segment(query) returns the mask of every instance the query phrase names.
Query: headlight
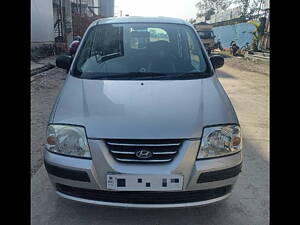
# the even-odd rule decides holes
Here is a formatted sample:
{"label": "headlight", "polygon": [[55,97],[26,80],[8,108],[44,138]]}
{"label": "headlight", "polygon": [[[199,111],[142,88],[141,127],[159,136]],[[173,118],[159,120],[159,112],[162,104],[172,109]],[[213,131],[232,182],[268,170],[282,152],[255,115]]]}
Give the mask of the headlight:
{"label": "headlight", "polygon": [[240,127],[236,125],[226,125],[222,126],[209,127],[204,128],[200,148],[198,154],[197,159],[204,159],[216,157],[229,155],[240,151],[242,147],[242,142],[241,138]]}
{"label": "headlight", "polygon": [[49,151],[66,155],[75,156],[80,157],[91,158],[89,147],[87,141],[85,130],[84,128],[79,126],[63,125],[49,125],[47,131],[47,142],[46,147]]}

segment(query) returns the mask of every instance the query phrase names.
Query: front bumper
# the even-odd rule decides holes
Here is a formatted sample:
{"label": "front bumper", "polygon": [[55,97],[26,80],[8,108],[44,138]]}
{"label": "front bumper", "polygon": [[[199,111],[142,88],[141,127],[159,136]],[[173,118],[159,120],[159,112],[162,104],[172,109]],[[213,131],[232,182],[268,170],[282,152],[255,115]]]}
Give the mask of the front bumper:
{"label": "front bumper", "polygon": [[[230,194],[232,188],[236,181],[241,168],[242,156],[241,152],[230,156],[212,159],[195,161],[199,145],[199,140],[189,140],[184,142],[177,155],[172,162],[155,164],[156,165],[125,163],[117,162],[112,156],[106,146],[105,142],[101,140],[93,140],[89,139],[89,145],[93,159],[85,159],[63,156],[44,150],[44,156],[45,166],[48,172],[49,177],[56,189],[57,194],[65,198],[77,201],[94,204],[110,206],[144,208],[160,208],[181,207],[205,205],[217,202],[226,199]],[[183,197],[177,197],[178,201],[167,201],[163,202],[153,201],[145,202],[141,200],[132,199],[128,201],[123,200],[114,196],[110,199],[101,197],[97,198],[93,196],[107,196],[107,193],[114,195],[119,192],[108,190],[106,187],[106,176],[108,173],[137,174],[179,174],[184,175],[183,190],[178,192],[178,196],[183,195]],[[153,199],[158,198],[165,194],[167,199],[177,199],[172,192],[152,192],[154,196],[148,197]],[[70,188],[66,189],[59,188],[59,185]],[[135,192],[137,197],[142,192]],[[144,193],[145,197],[149,193]],[[104,191],[106,194],[102,195]],[[208,197],[203,198],[204,195]],[[133,192],[127,194],[133,194]]]}
{"label": "front bumper", "polygon": [[[105,206],[119,207],[136,208],[172,208],[183,207],[198,206],[202,206],[218,202],[225,199],[230,196],[231,186],[227,186],[223,188],[213,189],[201,191],[194,191],[194,195],[190,192],[160,192],[156,193],[150,192],[137,192],[133,193],[125,192],[124,193],[111,191],[110,190],[111,194],[107,194],[108,192],[97,191],[93,191],[85,189],[81,189],[65,186],[64,185],[65,189],[60,188],[62,187],[57,186],[57,194],[62,197],[68,199],[81,202]],[[203,199],[197,200],[190,197],[189,196],[195,197],[197,194]],[[220,195],[221,196],[208,199],[204,199],[212,196],[213,195]],[[79,196],[83,194],[85,193],[84,197]],[[187,199],[182,198],[186,195]]]}

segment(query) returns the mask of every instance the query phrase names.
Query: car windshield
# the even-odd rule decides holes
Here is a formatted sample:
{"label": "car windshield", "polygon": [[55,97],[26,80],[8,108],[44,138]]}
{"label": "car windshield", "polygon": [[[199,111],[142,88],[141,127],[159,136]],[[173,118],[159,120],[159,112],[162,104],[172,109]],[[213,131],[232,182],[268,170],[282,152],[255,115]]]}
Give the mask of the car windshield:
{"label": "car windshield", "polygon": [[200,37],[200,38],[205,39],[209,39],[213,37],[213,32],[211,31],[207,31],[203,30],[205,31],[198,31],[198,33]]}
{"label": "car windshield", "polygon": [[137,78],[144,77],[151,78],[155,77],[164,78],[164,76],[179,78],[180,77],[203,77],[208,75],[210,70],[205,59],[199,42],[193,29],[186,25],[174,24],[152,23],[124,23],[120,24],[110,24],[96,25],[89,30],[76,58],[71,73],[75,76],[86,79],[121,78],[128,78],[133,77]]}

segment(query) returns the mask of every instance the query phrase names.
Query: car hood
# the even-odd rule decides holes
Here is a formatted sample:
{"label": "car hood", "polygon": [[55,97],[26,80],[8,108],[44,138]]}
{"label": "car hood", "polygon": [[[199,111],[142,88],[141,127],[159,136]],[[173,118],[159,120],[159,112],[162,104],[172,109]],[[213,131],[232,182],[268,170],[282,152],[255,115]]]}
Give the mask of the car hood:
{"label": "car hood", "polygon": [[210,125],[232,123],[238,123],[236,115],[232,106],[224,90],[215,76],[203,79],[181,80],[146,80],[142,81],[132,80],[94,80],[80,79],[69,75],[54,107],[50,119],[49,123],[58,123],[80,125],[85,126],[88,138],[108,138],[131,139],[158,139],[181,138],[200,138],[204,126]]}

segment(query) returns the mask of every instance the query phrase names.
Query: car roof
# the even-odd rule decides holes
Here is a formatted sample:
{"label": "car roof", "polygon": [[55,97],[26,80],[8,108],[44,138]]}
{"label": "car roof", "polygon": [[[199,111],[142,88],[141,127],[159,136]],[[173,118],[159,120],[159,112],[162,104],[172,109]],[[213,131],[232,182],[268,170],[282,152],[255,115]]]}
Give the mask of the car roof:
{"label": "car roof", "polygon": [[191,26],[189,23],[184,20],[176,18],[166,17],[161,16],[157,17],[152,17],[132,16],[126,16],[124,17],[111,17],[99,19],[94,21],[91,25],[107,24],[120,23],[166,23],[179,24],[183,24]]}

